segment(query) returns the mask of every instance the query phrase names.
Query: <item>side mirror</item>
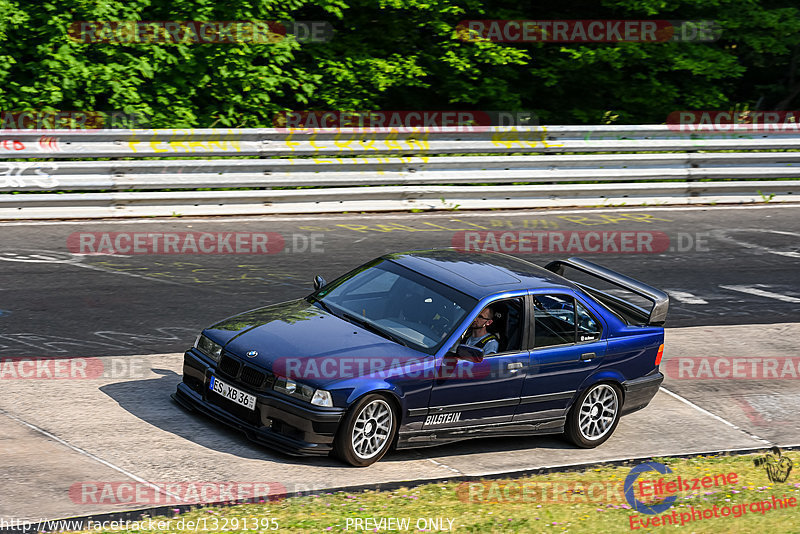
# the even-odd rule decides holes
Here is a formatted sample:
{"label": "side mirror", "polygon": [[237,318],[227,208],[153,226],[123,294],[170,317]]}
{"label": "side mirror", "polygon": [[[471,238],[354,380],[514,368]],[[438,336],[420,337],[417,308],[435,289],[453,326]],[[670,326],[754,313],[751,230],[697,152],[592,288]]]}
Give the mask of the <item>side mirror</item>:
{"label": "side mirror", "polygon": [[475,363],[479,363],[484,359],[484,355],[483,350],[476,347],[471,346],[464,344],[459,344],[456,348],[454,352],[456,357],[459,359]]}
{"label": "side mirror", "polygon": [[314,290],[318,290],[327,284],[326,280],[321,276],[317,275],[314,279]]}

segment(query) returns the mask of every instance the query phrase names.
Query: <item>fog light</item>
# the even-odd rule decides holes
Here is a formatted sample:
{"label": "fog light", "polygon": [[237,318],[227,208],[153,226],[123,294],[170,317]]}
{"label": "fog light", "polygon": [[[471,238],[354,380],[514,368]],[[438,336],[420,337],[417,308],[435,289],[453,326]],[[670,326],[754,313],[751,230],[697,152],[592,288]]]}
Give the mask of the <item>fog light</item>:
{"label": "fog light", "polygon": [[333,405],[331,396],[329,391],[322,390],[316,390],[310,402],[315,405],[323,407],[332,407]]}

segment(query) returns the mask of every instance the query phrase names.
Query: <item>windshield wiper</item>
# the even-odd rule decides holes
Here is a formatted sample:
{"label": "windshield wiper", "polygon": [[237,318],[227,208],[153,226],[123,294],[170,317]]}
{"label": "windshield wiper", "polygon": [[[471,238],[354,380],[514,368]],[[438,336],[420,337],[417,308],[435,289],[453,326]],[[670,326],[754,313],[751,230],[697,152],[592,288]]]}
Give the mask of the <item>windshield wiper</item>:
{"label": "windshield wiper", "polygon": [[309,298],[316,302],[326,311],[332,315],[337,316],[338,316],[323,300],[319,298],[314,296],[310,296]]}
{"label": "windshield wiper", "polygon": [[341,316],[350,322],[379,335],[404,346],[408,346],[406,342],[400,338],[392,334],[381,329],[369,322],[356,316],[343,312]]}

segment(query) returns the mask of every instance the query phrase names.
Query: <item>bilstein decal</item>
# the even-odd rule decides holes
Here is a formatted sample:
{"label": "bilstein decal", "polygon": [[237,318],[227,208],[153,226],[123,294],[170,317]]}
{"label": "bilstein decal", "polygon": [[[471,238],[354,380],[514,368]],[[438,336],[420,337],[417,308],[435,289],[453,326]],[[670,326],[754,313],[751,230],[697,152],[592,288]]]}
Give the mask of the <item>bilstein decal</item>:
{"label": "bilstein decal", "polygon": [[454,413],[435,415],[431,415],[427,416],[423,426],[437,425],[440,424],[456,422],[460,420],[461,416],[461,412],[454,412]]}

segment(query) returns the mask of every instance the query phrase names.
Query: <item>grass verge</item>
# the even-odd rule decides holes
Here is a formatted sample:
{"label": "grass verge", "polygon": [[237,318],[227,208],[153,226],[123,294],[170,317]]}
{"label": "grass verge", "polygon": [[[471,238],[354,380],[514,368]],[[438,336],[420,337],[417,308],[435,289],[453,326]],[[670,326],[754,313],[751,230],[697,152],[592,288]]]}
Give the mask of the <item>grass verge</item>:
{"label": "grass verge", "polygon": [[[388,532],[392,531],[529,532],[611,533],[622,532],[771,533],[800,533],[800,460],[797,451],[783,454],[791,460],[791,470],[785,482],[770,482],[764,466],[756,466],[754,461],[766,455],[718,456],[654,459],[670,467],[672,473],[662,475],[652,471],[640,474],[633,495],[650,506],[662,502],[643,496],[640,482],[663,478],[664,482],[688,481],[690,489],[677,490],[675,503],[662,513],[653,515],[634,510],[623,494],[623,483],[633,467],[603,467],[577,472],[551,473],[515,479],[437,483],[385,492],[321,492],[306,496],[251,504],[198,508],[172,517],[146,518],[125,528],[99,528],[96,524],[81,532],[249,532]],[[655,493],[655,485],[645,482],[643,491]],[[697,518],[704,513],[712,517]],[[776,499],[785,502],[781,508]]]}

